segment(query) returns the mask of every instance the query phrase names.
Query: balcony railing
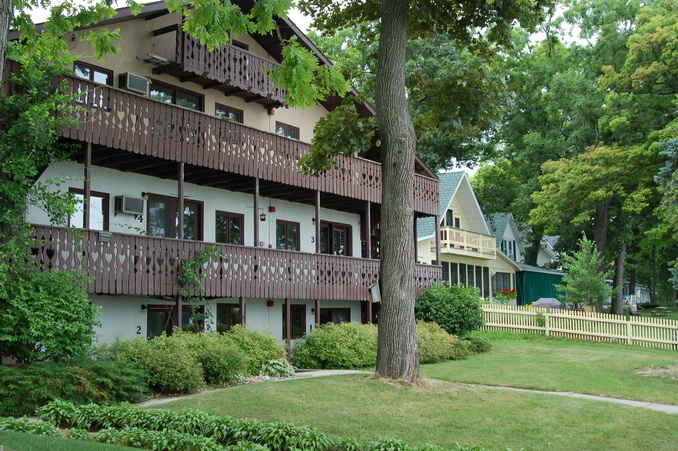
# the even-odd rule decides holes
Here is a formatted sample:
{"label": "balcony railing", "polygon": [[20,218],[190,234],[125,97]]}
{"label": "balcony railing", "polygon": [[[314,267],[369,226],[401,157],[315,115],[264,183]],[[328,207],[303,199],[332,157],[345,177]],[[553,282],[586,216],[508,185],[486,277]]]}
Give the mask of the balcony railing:
{"label": "balcony railing", "polygon": [[[368,300],[370,287],[379,280],[379,261],[375,260],[295,252],[274,249],[215,244],[218,255],[202,267],[205,276],[203,284],[205,297],[228,297],[314,299]],[[35,226],[37,244],[33,249],[34,260],[43,271],[82,269],[93,279],[90,291],[101,294],[114,294],[164,296],[175,296],[178,292],[177,278],[180,261],[192,257],[197,250],[207,248],[213,244],[192,241],[113,233],[104,240],[98,231],[82,230],[82,237],[66,228]],[[416,265],[415,284],[420,290],[442,280],[441,266]]]}
{"label": "balcony railing", "polygon": [[225,45],[212,51],[208,50],[206,46],[202,45],[194,38],[181,30],[177,30],[177,51],[176,62],[184,71],[191,72],[199,76],[267,98],[282,104],[285,100],[285,90],[275,87],[268,72],[271,68],[278,67],[278,63],[258,56],[246,50],[230,45]]}
{"label": "balcony railing", "polygon": [[[355,199],[381,203],[381,164],[361,158],[337,157],[338,165],[316,178],[302,174],[297,160],[309,152],[309,144],[173,105],[167,104],[110,87],[101,85],[74,77],[65,77],[73,93],[81,93],[76,124],[60,133],[65,137],[140,154],[238,174],[339,195]],[[438,180],[416,175],[413,195],[415,211],[430,215],[437,214],[439,201]]]}
{"label": "balcony railing", "polygon": [[441,227],[441,252],[487,259],[496,259],[496,238],[492,236],[477,233],[450,227]]}

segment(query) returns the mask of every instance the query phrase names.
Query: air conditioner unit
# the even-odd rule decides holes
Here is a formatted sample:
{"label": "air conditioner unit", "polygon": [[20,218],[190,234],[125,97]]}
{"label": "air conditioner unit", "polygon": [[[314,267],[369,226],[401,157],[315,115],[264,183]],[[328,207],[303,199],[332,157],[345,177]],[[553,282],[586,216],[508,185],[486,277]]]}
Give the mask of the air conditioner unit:
{"label": "air conditioner unit", "polygon": [[137,198],[126,196],[115,196],[115,213],[122,213],[134,215],[138,216],[143,214],[144,204],[144,200],[141,198]]}
{"label": "air conditioner unit", "polygon": [[119,75],[119,87],[125,89],[136,92],[144,94],[148,94],[148,85],[149,83],[147,78],[142,76],[131,73],[125,73]]}

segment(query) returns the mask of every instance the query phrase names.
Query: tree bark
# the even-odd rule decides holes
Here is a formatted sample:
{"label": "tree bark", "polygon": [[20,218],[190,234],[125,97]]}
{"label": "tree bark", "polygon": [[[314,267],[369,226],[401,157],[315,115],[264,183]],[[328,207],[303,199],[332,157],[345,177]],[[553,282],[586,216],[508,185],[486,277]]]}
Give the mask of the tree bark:
{"label": "tree bark", "polygon": [[539,250],[540,252],[542,246],[541,241],[543,237],[543,228],[540,227],[539,229],[533,227],[533,232],[531,238],[531,244],[528,248],[525,257],[525,263],[533,266],[537,266],[538,262]]}
{"label": "tree bark", "polygon": [[594,241],[596,245],[596,248],[600,255],[601,263],[604,269],[607,266],[605,262],[605,256],[609,215],[609,202],[605,201],[598,205],[596,215],[594,221]]}
{"label": "tree bark", "polygon": [[623,305],[622,301],[623,291],[624,271],[624,267],[626,255],[626,244],[623,244],[619,256],[616,257],[615,262],[615,272],[614,276],[613,287],[620,287],[612,297],[611,304],[611,313],[620,315],[623,314]]}
{"label": "tree bark", "polygon": [[0,0],[0,81],[4,72],[4,70],[7,54],[8,34],[10,25],[10,21],[13,15],[13,4],[12,0]]}
{"label": "tree bark", "polygon": [[381,260],[383,292],[379,323],[377,363],[376,372],[382,377],[413,382],[420,379],[419,356],[416,333],[414,281],[413,202],[414,166],[416,141],[413,125],[407,108],[405,82],[405,61],[407,37],[407,22],[408,0],[383,0],[382,5],[382,24],[379,46],[376,91],[377,120],[382,142],[381,150],[383,171],[381,241],[382,251]]}

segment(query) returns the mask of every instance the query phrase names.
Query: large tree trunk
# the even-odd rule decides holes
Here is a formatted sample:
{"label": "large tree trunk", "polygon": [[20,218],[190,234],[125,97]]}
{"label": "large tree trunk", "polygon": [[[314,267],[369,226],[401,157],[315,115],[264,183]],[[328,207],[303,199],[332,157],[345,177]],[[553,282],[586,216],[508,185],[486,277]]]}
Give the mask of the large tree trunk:
{"label": "large tree trunk", "polygon": [[414,310],[415,297],[414,288],[413,191],[416,138],[411,119],[407,108],[405,84],[405,62],[407,35],[407,20],[408,0],[383,0],[382,5],[382,22],[376,83],[377,120],[382,141],[381,152],[383,177],[382,200],[381,264],[383,288],[382,303],[379,320],[377,372],[381,377],[406,380],[412,382],[420,379],[419,361]]}
{"label": "large tree trunk", "polygon": [[531,235],[531,243],[527,250],[525,257],[525,263],[533,266],[537,266],[538,262],[539,250],[540,252],[542,246],[541,241],[543,237],[543,227],[538,227],[540,228],[533,227],[533,232]]}
{"label": "large tree trunk", "polygon": [[10,21],[13,15],[13,4],[12,0],[0,0],[0,79],[4,71],[5,62],[7,55],[8,34],[10,25]]}
{"label": "large tree trunk", "polygon": [[596,215],[594,221],[594,241],[596,245],[596,248],[600,255],[602,268],[607,267],[605,260],[605,256],[609,216],[609,201],[604,201],[598,205]]}
{"label": "large tree trunk", "polygon": [[615,260],[615,271],[613,285],[614,288],[619,287],[613,296],[611,302],[611,313],[620,315],[623,314],[623,307],[622,300],[623,292],[624,270],[626,251],[626,244],[624,244],[619,255]]}

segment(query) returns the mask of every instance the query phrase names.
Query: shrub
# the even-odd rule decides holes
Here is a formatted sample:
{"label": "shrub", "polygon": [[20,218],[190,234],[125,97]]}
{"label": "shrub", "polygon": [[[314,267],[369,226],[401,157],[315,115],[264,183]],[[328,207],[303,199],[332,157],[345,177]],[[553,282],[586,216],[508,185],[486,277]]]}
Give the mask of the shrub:
{"label": "shrub", "polygon": [[186,332],[175,329],[173,334],[167,340],[178,340],[182,342],[197,361],[202,366],[204,378],[207,384],[222,384],[235,380],[247,371],[247,359],[242,350],[233,343],[229,338],[217,333],[200,333]]}
{"label": "shrub", "polygon": [[441,328],[438,324],[430,322],[417,321],[417,333],[420,356],[420,363],[425,364],[437,363],[443,360],[458,360],[467,358],[471,353],[469,344],[465,341],[451,335]]}
{"label": "shrub", "polygon": [[470,332],[479,328],[483,323],[483,315],[481,307],[482,299],[477,288],[460,285],[451,285],[445,283],[432,286],[423,292],[418,298],[415,307],[416,319],[437,323],[447,332],[462,338]]}
{"label": "shrub", "polygon": [[12,278],[5,287],[0,287],[0,347],[6,355],[13,356],[17,362],[24,363],[45,360],[65,360],[86,355],[90,349],[92,340],[96,337],[92,326],[101,324],[95,320],[99,308],[91,304],[86,290],[89,280],[79,271],[56,271],[47,273],[31,272]]}
{"label": "shrub", "polygon": [[352,322],[338,324],[328,323],[308,332],[305,339],[298,341],[293,350],[292,360],[294,365],[299,368],[351,369],[374,368],[376,364],[377,342],[377,326],[369,324],[361,324]]}
{"label": "shrub", "polygon": [[487,340],[483,338],[475,336],[468,336],[464,338],[469,344],[471,352],[478,354],[490,351],[492,347],[491,343]]}
{"label": "shrub", "polygon": [[173,339],[164,334],[150,340],[139,338],[118,342],[116,359],[130,363],[145,373],[148,386],[155,392],[166,393],[181,393],[192,392],[204,384],[202,367],[198,362],[193,353],[189,348],[185,340]]}
{"label": "shrub", "polygon": [[57,363],[53,362],[36,362],[32,364],[9,367],[0,367],[0,415],[16,416],[33,413],[34,409],[54,399],[62,399],[78,403],[138,402],[142,400],[148,388],[145,382],[145,374],[126,362],[103,362],[84,359],[78,361]]}
{"label": "shrub", "polygon": [[263,333],[255,330],[247,329],[245,326],[237,325],[224,335],[230,339],[244,354],[247,358],[247,362],[246,375],[258,375],[265,364],[270,361],[280,359],[286,357],[286,352],[284,346],[276,341],[274,337],[269,333]]}
{"label": "shrub", "polygon": [[279,378],[291,377],[295,375],[295,371],[293,366],[285,358],[270,361],[263,366],[260,375],[265,376]]}

